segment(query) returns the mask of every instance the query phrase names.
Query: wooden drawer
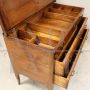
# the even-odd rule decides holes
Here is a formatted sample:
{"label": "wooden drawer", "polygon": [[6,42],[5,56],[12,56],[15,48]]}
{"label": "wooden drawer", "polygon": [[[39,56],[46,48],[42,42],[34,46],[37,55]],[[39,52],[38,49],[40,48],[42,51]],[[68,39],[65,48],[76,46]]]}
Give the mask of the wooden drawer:
{"label": "wooden drawer", "polygon": [[[23,22],[23,24],[27,24],[27,28],[28,27],[30,32],[34,33],[38,38],[38,40],[34,40],[37,42],[33,43],[43,48],[49,49],[53,51],[55,48],[59,46],[60,48],[58,49],[62,50],[63,49],[64,51],[63,46],[64,45],[68,43],[66,42],[70,41],[69,38],[70,40],[70,35],[74,36],[72,35],[74,35],[77,28],[77,27],[79,20],[80,16],[82,16],[82,14],[83,8],[76,7],[63,5],[54,3],[51,4],[45,8],[41,10],[39,11],[41,12],[34,14],[36,15],[33,15]],[[73,13],[75,13],[75,15],[70,15]],[[28,30],[24,28],[26,32]],[[64,13],[62,12],[66,12],[66,14]],[[67,10],[68,12],[65,11]],[[60,44],[62,45],[57,45]],[[57,11],[59,12],[56,12]],[[63,13],[60,13],[61,12]]]}
{"label": "wooden drawer", "polygon": [[[80,37],[80,33],[81,35],[84,29],[86,24],[87,18],[82,17],[82,19],[78,27],[77,32],[77,33],[72,39],[66,47],[66,49],[60,53],[60,54],[56,60],[55,63],[55,74],[63,76],[67,75],[68,71],[67,69],[69,64],[69,60],[71,59],[74,52],[77,46],[78,41],[79,43]],[[62,56],[61,54],[62,52]]]}
{"label": "wooden drawer", "polygon": [[[73,53],[71,60],[69,64],[69,71],[67,75],[62,77],[63,76],[57,75],[55,73],[54,79],[55,77],[54,82],[54,83],[61,86],[65,88],[67,88],[68,84],[69,81],[71,76],[72,76],[74,69],[74,68],[76,64],[81,51],[81,49],[87,37],[88,31],[87,29],[84,29],[82,34],[81,35],[79,39],[81,40],[78,41],[75,51],[76,49],[76,52]],[[78,38],[78,37],[77,35],[76,40],[75,38],[73,45],[75,43]],[[80,31],[79,35],[81,33]],[[77,51],[78,50],[78,53]]]}

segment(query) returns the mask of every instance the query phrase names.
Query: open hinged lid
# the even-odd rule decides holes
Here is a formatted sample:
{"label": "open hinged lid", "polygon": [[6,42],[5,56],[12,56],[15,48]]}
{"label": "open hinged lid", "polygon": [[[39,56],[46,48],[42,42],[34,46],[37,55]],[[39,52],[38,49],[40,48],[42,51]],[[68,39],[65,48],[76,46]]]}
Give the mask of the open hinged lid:
{"label": "open hinged lid", "polygon": [[0,13],[3,20],[3,22],[7,30],[11,29],[12,28],[16,25],[24,20],[30,16],[34,14],[39,11],[39,10],[43,8],[54,1],[56,0],[0,0]]}

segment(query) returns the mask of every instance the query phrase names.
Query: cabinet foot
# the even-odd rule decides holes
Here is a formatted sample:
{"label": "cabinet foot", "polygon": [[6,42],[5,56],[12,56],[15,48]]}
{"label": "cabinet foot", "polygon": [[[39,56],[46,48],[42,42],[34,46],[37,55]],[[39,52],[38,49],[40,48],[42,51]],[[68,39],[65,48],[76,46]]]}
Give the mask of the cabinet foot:
{"label": "cabinet foot", "polygon": [[17,75],[16,76],[18,83],[19,86],[20,84],[20,77],[21,76]]}
{"label": "cabinet foot", "polygon": [[48,86],[48,90],[53,90],[53,86]]}

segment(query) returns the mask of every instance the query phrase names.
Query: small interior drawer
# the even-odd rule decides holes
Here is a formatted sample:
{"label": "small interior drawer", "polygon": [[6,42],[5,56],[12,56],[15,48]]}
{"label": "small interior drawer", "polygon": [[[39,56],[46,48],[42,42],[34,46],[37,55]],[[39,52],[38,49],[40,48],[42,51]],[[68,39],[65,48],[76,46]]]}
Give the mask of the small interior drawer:
{"label": "small interior drawer", "polygon": [[80,35],[82,35],[82,33],[84,30],[86,24],[87,18],[83,17],[82,16],[82,20],[81,20],[76,33],[72,39],[70,41],[66,47],[62,52],[60,50],[60,54],[57,58],[55,62],[55,74],[63,76],[67,75],[68,71],[67,69],[68,69],[69,62],[71,59],[73,55],[73,53],[74,53],[79,41],[80,41]]}
{"label": "small interior drawer", "polygon": [[87,29],[84,29],[83,33],[82,33],[80,41],[79,40],[78,45],[75,50],[77,51],[73,53],[75,54],[73,54],[71,60],[69,64],[69,71],[67,75],[62,77],[63,76],[57,75],[55,74],[54,78],[56,78],[54,80],[55,84],[59,85],[65,88],[67,88],[69,80],[70,80],[70,76],[71,77],[74,70],[74,68],[76,64],[81,51],[81,49],[87,37],[88,31]]}

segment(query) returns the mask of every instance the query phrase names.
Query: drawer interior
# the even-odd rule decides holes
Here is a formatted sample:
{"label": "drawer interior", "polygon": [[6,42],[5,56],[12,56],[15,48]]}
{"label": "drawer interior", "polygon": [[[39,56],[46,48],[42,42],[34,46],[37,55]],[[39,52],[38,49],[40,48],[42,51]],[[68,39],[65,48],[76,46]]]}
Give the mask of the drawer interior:
{"label": "drawer interior", "polygon": [[69,50],[75,38],[79,32],[79,31],[86,19],[87,18],[82,17],[82,18],[75,33],[70,41],[65,48],[63,46],[64,50],[60,51],[62,50],[58,51],[59,53],[60,54],[55,53],[58,54],[54,56],[56,56],[56,60],[59,60],[60,62],[64,62],[63,61]]}
{"label": "drawer interior", "polygon": [[68,73],[63,76],[64,77],[57,75],[55,75],[55,84],[62,86],[62,87],[67,88],[68,83],[70,78],[71,77],[74,70],[74,68],[78,59],[78,58],[80,54],[81,49],[86,39],[88,32],[87,28],[86,30],[85,28],[82,34],[78,44],[73,55],[72,56],[72,57],[69,62],[69,66],[67,70],[69,70],[66,72]]}
{"label": "drawer interior", "polygon": [[85,29],[82,34],[80,40],[79,38],[79,43],[77,43],[77,46],[75,50],[73,55],[72,56],[72,57],[69,62],[69,66],[67,70],[69,70],[67,74],[64,76],[67,77],[71,69],[76,57],[78,53],[78,51],[81,51],[81,47],[83,43],[84,37],[86,38],[85,35],[87,34],[87,30]]}
{"label": "drawer interior", "polygon": [[56,45],[57,45],[60,40],[59,38],[55,36],[51,36],[51,35],[40,32],[32,32],[26,25],[25,27],[19,28],[18,28],[17,32],[17,36],[18,38],[28,42],[32,42],[32,43],[40,46],[45,48],[54,49]]}
{"label": "drawer interior", "polygon": [[[77,27],[74,27],[74,25],[76,20],[76,16],[77,18],[78,14],[75,16],[68,15],[67,17],[67,12],[65,11],[68,11],[69,15],[71,13],[76,13],[76,12],[80,13],[82,9],[80,8],[72,7],[54,3],[47,7],[43,10],[42,10],[38,13],[29,18],[23,22],[23,25],[19,26],[23,28],[19,28],[18,26],[17,30],[21,30],[17,32],[18,34],[18,38],[21,39],[28,41],[32,41],[35,44],[41,47],[51,49],[51,50],[56,48],[54,47],[57,47],[58,43],[61,43],[60,48],[59,46],[60,50],[62,50],[64,45],[68,42],[69,38],[69,36],[73,34],[74,33],[75,33]],[[55,9],[57,11],[58,11],[62,12],[62,13],[63,14],[58,13],[57,13],[53,11]],[[64,14],[63,12],[66,12],[64,16],[63,13]]]}

